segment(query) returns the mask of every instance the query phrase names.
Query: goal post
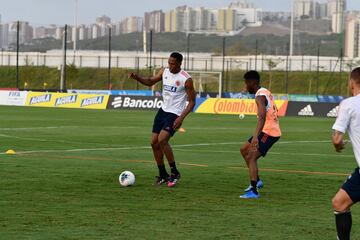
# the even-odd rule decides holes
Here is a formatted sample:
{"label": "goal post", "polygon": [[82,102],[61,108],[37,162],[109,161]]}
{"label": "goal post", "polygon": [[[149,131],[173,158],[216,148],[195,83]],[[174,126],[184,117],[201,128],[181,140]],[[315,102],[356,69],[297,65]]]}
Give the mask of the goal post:
{"label": "goal post", "polygon": [[206,71],[187,71],[191,76],[193,80],[195,90],[199,93],[209,92],[213,92],[217,93],[219,98],[221,98],[222,94],[222,72]]}

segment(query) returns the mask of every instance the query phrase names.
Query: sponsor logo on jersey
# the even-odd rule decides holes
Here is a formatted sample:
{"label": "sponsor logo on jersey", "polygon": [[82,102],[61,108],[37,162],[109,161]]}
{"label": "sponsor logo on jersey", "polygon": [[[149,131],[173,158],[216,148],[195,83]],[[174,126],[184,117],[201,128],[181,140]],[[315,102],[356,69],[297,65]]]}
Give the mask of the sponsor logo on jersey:
{"label": "sponsor logo on jersey", "polygon": [[301,110],[300,111],[298,114],[300,116],[313,116],[315,115],[310,104],[308,105],[304,108]]}
{"label": "sponsor logo on jersey", "polygon": [[77,99],[77,95],[70,95],[72,96],[67,96],[58,98],[56,99],[55,106],[59,106],[67,104],[76,103]]}
{"label": "sponsor logo on jersey", "polygon": [[82,100],[81,103],[81,107],[86,107],[92,105],[102,104],[104,100],[104,96],[98,96],[94,97],[88,98]]}
{"label": "sponsor logo on jersey", "polygon": [[178,91],[177,90],[177,87],[168,85],[164,85],[163,88],[165,91],[174,92]]}
{"label": "sponsor logo on jersey", "polygon": [[49,94],[44,94],[46,95],[34,96],[36,97],[31,97],[29,104],[32,105],[37,104],[50,102],[51,100],[51,96],[53,95]]}

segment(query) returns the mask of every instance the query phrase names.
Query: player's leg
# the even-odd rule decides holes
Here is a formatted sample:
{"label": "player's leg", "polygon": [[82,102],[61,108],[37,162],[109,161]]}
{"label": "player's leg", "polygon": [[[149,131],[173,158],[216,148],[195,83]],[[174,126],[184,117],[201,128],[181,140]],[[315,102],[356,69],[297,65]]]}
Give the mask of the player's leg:
{"label": "player's leg", "polygon": [[159,134],[155,133],[152,134],[151,144],[153,152],[154,157],[157,164],[157,166],[159,170],[159,175],[156,179],[156,184],[159,185],[160,185],[166,182],[169,177],[169,175],[166,170],[166,168],[164,162],[164,154],[159,144],[158,139]]}
{"label": "player's leg", "polygon": [[358,167],[347,180],[335,196],[332,201],[333,208],[334,208],[338,238],[341,240],[346,239],[350,239],[350,235],[352,224],[352,219],[350,209],[352,205],[360,201],[360,171]]}
{"label": "player's leg", "polygon": [[246,158],[247,155],[249,151],[250,147],[251,146],[249,142],[247,142],[243,144],[240,149],[240,152],[247,165],[248,167],[249,165],[249,164]]}
{"label": "player's leg", "polygon": [[[249,163],[248,159],[250,159],[247,157],[249,153],[250,147],[251,145],[249,141],[241,145],[240,152],[243,158],[246,163],[248,168],[249,168]],[[259,176],[258,174],[257,177],[257,188],[262,189],[264,185],[262,181]],[[251,183],[245,190],[246,193],[252,189]],[[249,140],[251,141],[251,137]]]}
{"label": "player's leg", "polygon": [[177,168],[173,151],[169,142],[170,139],[173,134],[171,132],[164,130],[162,130],[159,135],[159,136],[158,140],[162,150],[168,161],[169,165],[171,169],[171,177],[170,175],[168,186],[172,187],[176,185],[180,179],[180,173]]}
{"label": "player's leg", "polygon": [[152,148],[154,157],[156,161],[159,171],[159,175],[156,179],[155,184],[158,185],[162,185],[162,184],[167,182],[169,177],[169,175],[166,170],[166,168],[164,162],[164,154],[159,143],[158,138],[164,124],[164,112],[160,109],[157,114],[154,120],[153,128],[152,132],[151,143]]}
{"label": "player's leg", "polygon": [[[239,196],[242,198],[258,198],[259,196],[257,189],[259,188],[258,186],[261,181],[262,185],[262,181],[260,180],[258,172],[259,172],[257,162],[260,157],[265,157],[267,153],[271,148],[279,139],[279,137],[272,137],[262,132],[258,137],[258,149],[250,149],[249,148],[248,153],[245,157],[248,163],[250,179],[250,188],[246,189],[246,194]],[[250,137],[249,141],[250,143],[252,139]]]}
{"label": "player's leg", "polygon": [[168,132],[164,130],[162,130],[159,135],[158,138],[159,146],[160,146],[162,151],[165,155],[167,159],[169,164],[171,164],[175,162],[175,160],[173,152],[171,147],[169,143],[170,137],[171,139],[171,134]]}
{"label": "player's leg", "polygon": [[249,173],[251,189],[253,192],[257,194],[257,184],[259,179],[258,175],[259,169],[258,171],[258,166],[257,162],[258,160],[262,155],[258,150],[254,151],[250,150],[247,155],[246,157],[246,161],[248,162]]}
{"label": "player's leg", "polygon": [[163,155],[164,155],[159,144],[158,139],[159,134],[155,133],[152,133],[151,141],[151,145],[153,152],[153,154],[157,164],[160,165],[164,165]]}
{"label": "player's leg", "polygon": [[341,240],[348,240],[350,239],[350,235],[352,224],[352,218],[350,210],[350,208],[353,204],[353,202],[345,190],[341,189],[340,189],[338,193],[335,196],[332,201],[332,203],[334,210],[336,224],[338,239]]}
{"label": "player's leg", "polygon": [[260,157],[261,157],[261,153],[258,151],[250,151],[246,157],[247,161],[249,165],[249,173],[250,179],[252,183],[252,186],[256,188],[256,184],[258,180],[258,175],[259,169],[258,171],[258,166],[257,162]]}

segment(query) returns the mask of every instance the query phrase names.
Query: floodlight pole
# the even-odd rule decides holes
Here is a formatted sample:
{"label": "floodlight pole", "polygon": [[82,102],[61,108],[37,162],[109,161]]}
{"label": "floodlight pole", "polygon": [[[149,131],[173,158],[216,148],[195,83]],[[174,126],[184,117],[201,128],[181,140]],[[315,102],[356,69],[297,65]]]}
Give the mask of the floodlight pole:
{"label": "floodlight pole", "polygon": [[292,1],[291,12],[291,19],[290,36],[290,46],[289,55],[292,56],[293,56],[293,52],[294,38],[294,1]]}
{"label": "floodlight pole", "polygon": [[[73,59],[74,59],[73,61],[75,66],[76,55],[77,47],[78,30],[78,0],[75,0],[75,7],[74,24],[75,32],[75,36],[72,37],[74,37],[73,52],[74,50],[73,56],[74,54]],[[74,34],[74,31],[73,32]]]}
{"label": "floodlight pole", "polygon": [[316,94],[318,97],[319,93],[319,82],[320,66],[320,44],[318,45],[317,58],[317,71],[316,86]]}
{"label": "floodlight pole", "polygon": [[153,30],[150,30],[149,48],[149,71],[151,75],[152,73],[152,59],[153,43]]}
{"label": "floodlight pole", "polygon": [[287,48],[286,46],[287,50],[286,63],[286,70],[285,85],[285,93],[288,94],[288,89],[289,73],[289,50],[290,46],[289,48],[289,43],[287,43]]}
{"label": "floodlight pole", "polygon": [[112,87],[111,86],[111,53],[112,47],[111,43],[112,39],[112,30],[110,26],[109,28],[109,37],[108,50],[108,54],[109,58],[108,61],[108,88],[110,91]]}
{"label": "floodlight pole", "polygon": [[190,66],[190,62],[189,64],[190,60],[190,38],[191,34],[189,33],[187,33],[187,57],[186,66],[186,70],[189,70]]}
{"label": "floodlight pole", "polygon": [[61,76],[60,87],[60,91],[63,92],[66,88],[66,60],[67,42],[67,32],[68,28],[66,24],[65,27],[63,37],[63,62],[61,68]]}
{"label": "floodlight pole", "polygon": [[223,37],[222,46],[222,75],[221,79],[222,83],[222,94],[224,91],[225,82],[224,78],[225,68],[225,64],[226,48],[226,37]]}
{"label": "floodlight pole", "polygon": [[17,40],[16,57],[16,87],[18,90],[19,86],[19,51],[20,33],[19,35],[20,29],[20,23],[18,20],[17,25]]}
{"label": "floodlight pole", "polygon": [[255,46],[256,44],[255,49],[255,69],[257,72],[257,68],[258,54],[258,41],[256,38],[256,41]]}
{"label": "floodlight pole", "polygon": [[340,77],[339,86],[339,96],[341,96],[342,92],[342,81],[343,67],[343,63],[344,57],[343,48],[341,48],[340,53],[340,74],[339,79]]}

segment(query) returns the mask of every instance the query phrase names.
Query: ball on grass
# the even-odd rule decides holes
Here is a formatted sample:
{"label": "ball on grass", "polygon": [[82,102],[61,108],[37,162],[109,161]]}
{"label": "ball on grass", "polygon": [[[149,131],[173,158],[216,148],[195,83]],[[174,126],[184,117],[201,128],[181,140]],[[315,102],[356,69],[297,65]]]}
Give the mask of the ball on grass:
{"label": "ball on grass", "polygon": [[119,177],[119,182],[121,186],[126,187],[131,186],[135,184],[135,176],[132,172],[128,171],[125,171],[121,173]]}

